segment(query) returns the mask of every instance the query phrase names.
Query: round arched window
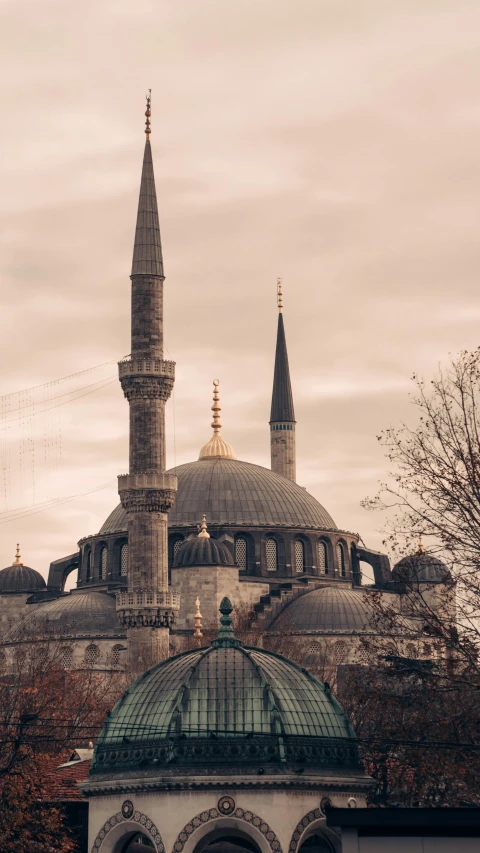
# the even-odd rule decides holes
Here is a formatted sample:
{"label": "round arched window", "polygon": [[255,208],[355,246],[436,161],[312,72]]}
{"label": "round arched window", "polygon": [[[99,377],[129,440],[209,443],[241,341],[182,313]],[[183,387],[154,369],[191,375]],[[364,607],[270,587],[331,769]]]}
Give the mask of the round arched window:
{"label": "round arched window", "polygon": [[235,560],[240,570],[247,570],[247,540],[243,537],[237,537],[235,541]]}
{"label": "round arched window", "polygon": [[61,649],[62,664],[65,669],[73,669],[73,649],[70,647],[65,647]]}
{"label": "round arched window", "polygon": [[108,552],[106,546],[101,549],[100,559],[101,573],[101,577],[104,581],[107,577],[107,556]]}
{"label": "round arched window", "polygon": [[305,551],[304,544],[301,540],[297,539],[295,542],[295,566],[296,572],[303,572],[305,569]]}
{"label": "round arched window", "polygon": [[326,543],[322,541],[318,541],[318,565],[320,574],[328,574],[328,567],[327,550]]}
{"label": "round arched window", "polygon": [[120,553],[120,574],[125,577],[128,573],[128,544],[124,543],[121,548]]}
{"label": "round arched window", "polygon": [[266,551],[267,571],[277,571],[278,560],[277,553],[277,544],[276,540],[272,538],[268,538],[266,541]]}
{"label": "round arched window", "polygon": [[94,644],[90,644],[85,651],[85,661],[88,666],[92,666],[96,664],[100,656],[100,651],[98,647]]}
{"label": "round arched window", "polygon": [[337,551],[338,565],[340,576],[345,577],[346,575],[345,553],[343,544],[338,542],[337,547]]}

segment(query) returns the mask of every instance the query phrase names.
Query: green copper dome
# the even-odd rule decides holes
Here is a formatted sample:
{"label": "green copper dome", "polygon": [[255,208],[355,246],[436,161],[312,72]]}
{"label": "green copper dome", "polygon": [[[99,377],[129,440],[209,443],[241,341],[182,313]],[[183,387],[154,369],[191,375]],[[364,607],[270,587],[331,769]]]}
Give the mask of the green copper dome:
{"label": "green copper dome", "polygon": [[221,605],[222,625],[218,637],[210,647],[186,652],[159,664],[147,672],[130,687],[114,708],[101,733],[96,747],[91,773],[110,773],[116,768],[168,766],[210,767],[208,772],[225,771],[225,765],[245,768],[275,764],[281,768],[293,763],[297,765],[359,767],[359,761],[356,738],[348,719],[328,689],[305,670],[279,655],[260,649],[244,646],[233,635],[230,618],[231,604],[225,598]]}

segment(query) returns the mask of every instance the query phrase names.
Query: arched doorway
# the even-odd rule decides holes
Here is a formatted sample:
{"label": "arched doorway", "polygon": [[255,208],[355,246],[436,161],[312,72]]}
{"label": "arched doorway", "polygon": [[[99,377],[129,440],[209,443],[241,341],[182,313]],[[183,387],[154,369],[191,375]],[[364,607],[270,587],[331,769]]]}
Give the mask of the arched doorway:
{"label": "arched doorway", "polygon": [[236,828],[223,827],[212,831],[201,838],[194,849],[194,853],[261,853],[260,849],[253,839],[246,833]]}
{"label": "arched doorway", "polygon": [[140,832],[135,832],[127,840],[123,839],[117,846],[115,853],[122,853],[153,853],[157,849],[150,838]]}
{"label": "arched doorway", "polygon": [[327,837],[321,833],[315,833],[307,838],[301,845],[296,853],[335,853],[335,849]]}

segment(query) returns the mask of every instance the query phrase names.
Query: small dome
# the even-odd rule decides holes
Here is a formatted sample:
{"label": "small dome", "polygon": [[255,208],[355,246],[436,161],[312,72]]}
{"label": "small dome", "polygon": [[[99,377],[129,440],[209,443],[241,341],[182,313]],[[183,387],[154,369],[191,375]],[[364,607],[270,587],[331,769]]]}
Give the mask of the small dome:
{"label": "small dome", "polygon": [[258,773],[258,767],[274,766],[275,771],[292,772],[292,766],[329,767],[358,768],[360,764],[355,734],[344,712],[327,688],[305,670],[283,657],[261,649],[243,646],[233,635],[230,616],[232,605],[226,598],[221,603],[222,625],[218,637],[209,647],[186,652],[156,665],[133,684],[115,706],[103,728],[97,743],[91,773],[109,773],[142,767],[142,773],[150,766],[163,774],[183,774],[185,767],[196,768],[203,776],[207,772],[225,774],[225,768],[240,765],[242,774]]}
{"label": "small dome", "polygon": [[395,581],[404,582],[423,582],[440,583],[451,579],[451,575],[444,563],[434,556],[424,552],[423,550],[418,550],[415,554],[409,555],[401,559],[392,569],[392,576]]}
{"label": "small dome", "polygon": [[108,595],[96,592],[86,592],[63,595],[36,608],[13,627],[3,638],[3,643],[15,642],[55,635],[80,637],[93,635],[98,637],[123,635],[117,617],[115,599]]}
{"label": "small dome", "polygon": [[191,538],[184,542],[178,550],[174,559],[173,567],[200,566],[235,566],[235,562],[230,551],[227,546],[212,538],[208,533],[205,519],[205,515],[202,524],[202,529],[199,535]]}
{"label": "small dome", "polygon": [[46,588],[46,584],[42,575],[37,571],[23,564],[21,560],[20,551],[20,547],[17,543],[16,555],[13,564],[0,571],[0,593],[10,593],[14,592],[25,593],[31,593]]}
{"label": "small dome", "polygon": [[[330,633],[377,633],[378,629],[372,621],[374,610],[371,604],[365,599],[366,593],[361,591],[335,587],[324,587],[301,596],[291,603],[279,616],[272,625],[272,630],[288,626],[300,631],[312,631]],[[399,616],[402,627],[411,628],[407,620]]]}

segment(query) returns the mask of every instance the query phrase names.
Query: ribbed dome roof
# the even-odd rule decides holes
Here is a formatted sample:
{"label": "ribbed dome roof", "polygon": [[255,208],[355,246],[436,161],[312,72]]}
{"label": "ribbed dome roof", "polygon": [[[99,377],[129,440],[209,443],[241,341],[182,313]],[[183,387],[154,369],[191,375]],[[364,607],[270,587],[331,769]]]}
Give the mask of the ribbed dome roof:
{"label": "ribbed dome roof", "polygon": [[300,760],[307,765],[359,765],[355,735],[346,715],[329,691],[305,670],[283,657],[260,649],[242,646],[233,636],[230,624],[231,603],[225,598],[221,604],[222,624],[218,639],[207,648],[185,652],[154,667],[134,683],[115,706],[98,739],[91,773],[112,772],[113,767],[160,765],[201,765],[203,774],[207,765],[235,766],[255,765],[255,770],[266,763],[280,764],[283,748],[287,763]]}
{"label": "ribbed dome roof", "polygon": [[45,588],[46,584],[44,579],[40,573],[32,568],[24,565],[11,565],[0,571],[0,593],[11,592],[33,592]]}
{"label": "ribbed dome roof", "polygon": [[228,547],[211,537],[205,538],[199,536],[195,536],[184,542],[178,550],[175,556],[173,566],[175,567],[198,566],[234,566],[235,562]]}
{"label": "ribbed dome roof", "polygon": [[393,567],[392,572],[393,579],[397,581],[418,582],[442,582],[446,580],[451,579],[451,575],[444,563],[437,558],[422,551],[421,551],[403,558]]}
{"label": "ribbed dome roof", "polygon": [[72,636],[106,635],[118,636],[123,635],[117,619],[115,599],[108,595],[96,592],[86,592],[84,593],[72,593],[41,605],[34,609],[8,632],[3,639],[3,643],[14,642],[53,635]]}
{"label": "ribbed dome roof", "polygon": [[[304,489],[297,484],[265,468],[238,460],[222,458],[206,458],[174,468],[168,473],[176,473],[178,477],[178,489],[175,506],[169,511],[169,526],[195,526],[205,512],[210,526],[229,525],[252,527],[286,527],[323,530],[336,529],[335,522],[321,504]],[[100,530],[100,534],[127,530],[127,524],[124,509],[119,505],[108,518]]]}
{"label": "ribbed dome roof", "polygon": [[[282,612],[272,625],[272,630],[277,630],[281,627],[289,626],[296,630],[342,633],[360,632],[377,633],[378,629],[371,623],[374,613],[372,605],[365,598],[365,592],[349,589],[334,587],[323,587],[299,597]],[[401,626],[405,628],[411,628],[407,620],[399,617]]]}

